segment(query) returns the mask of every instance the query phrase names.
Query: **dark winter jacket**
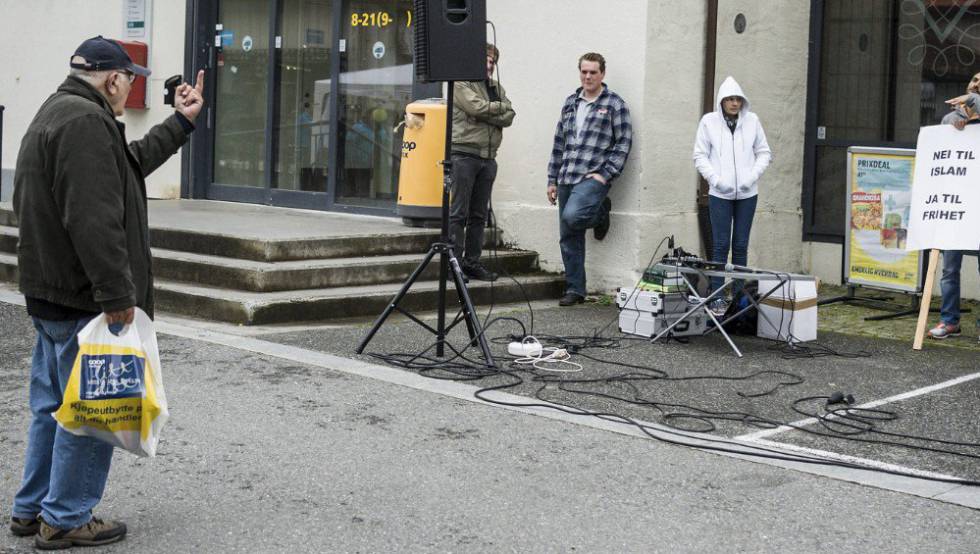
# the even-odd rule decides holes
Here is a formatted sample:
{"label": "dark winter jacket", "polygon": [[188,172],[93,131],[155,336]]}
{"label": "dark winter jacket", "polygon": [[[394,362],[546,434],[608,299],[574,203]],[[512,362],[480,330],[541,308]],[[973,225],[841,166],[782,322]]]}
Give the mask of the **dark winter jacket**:
{"label": "dark winter jacket", "polygon": [[170,158],[186,140],[190,124],[176,114],[150,130],[142,140],[127,144],[124,124],[117,121],[107,100],[93,87],[79,78],[69,76],[52,96],[45,101],[31,123],[22,142],[16,166],[13,204],[19,222],[18,263],[20,291],[27,297],[89,312],[116,311],[137,306],[153,316],[153,283],[147,219],[147,200],[144,178]]}

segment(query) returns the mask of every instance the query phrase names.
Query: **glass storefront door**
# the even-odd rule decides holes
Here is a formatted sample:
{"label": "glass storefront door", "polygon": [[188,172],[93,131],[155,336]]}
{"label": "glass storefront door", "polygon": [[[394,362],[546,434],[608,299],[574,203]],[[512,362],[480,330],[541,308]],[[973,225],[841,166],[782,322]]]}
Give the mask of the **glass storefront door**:
{"label": "glass storefront door", "polygon": [[421,86],[414,83],[413,59],[412,0],[199,0],[199,14],[214,22],[214,34],[206,43],[197,39],[199,59],[212,70],[208,75],[213,96],[207,141],[197,141],[207,150],[194,158],[209,166],[194,173],[208,176],[205,198],[287,206],[393,215],[399,170],[402,120],[405,106],[416,97],[438,95],[441,85]]}
{"label": "glass storefront door", "polygon": [[347,0],[343,2],[342,39],[344,46],[339,77],[338,168],[336,202],[344,205],[377,207],[391,204],[396,197],[401,147],[401,132],[398,124],[403,118],[404,108],[412,99],[413,70],[412,50],[413,38],[410,26],[411,0]]}
{"label": "glass storefront door", "polygon": [[214,183],[239,187],[264,187],[266,183],[265,174],[269,58],[271,54],[269,46],[269,12],[266,0],[236,0],[219,4],[219,20],[223,28],[217,31],[221,46],[214,70],[216,87],[214,149]]}
{"label": "glass storefront door", "polygon": [[326,192],[328,183],[330,122],[329,85],[331,65],[333,13],[332,0],[284,0],[282,4],[282,17],[281,34],[282,50],[279,63],[278,80],[279,112],[274,133],[277,138],[278,149],[272,187],[283,190]]}

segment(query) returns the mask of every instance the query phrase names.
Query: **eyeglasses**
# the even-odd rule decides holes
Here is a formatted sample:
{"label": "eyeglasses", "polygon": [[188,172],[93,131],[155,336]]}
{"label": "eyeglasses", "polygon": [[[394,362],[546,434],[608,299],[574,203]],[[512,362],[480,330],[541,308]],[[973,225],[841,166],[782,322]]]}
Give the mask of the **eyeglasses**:
{"label": "eyeglasses", "polygon": [[128,71],[120,71],[116,72],[118,73],[125,76],[128,80],[131,85],[135,80],[137,76],[136,74]]}

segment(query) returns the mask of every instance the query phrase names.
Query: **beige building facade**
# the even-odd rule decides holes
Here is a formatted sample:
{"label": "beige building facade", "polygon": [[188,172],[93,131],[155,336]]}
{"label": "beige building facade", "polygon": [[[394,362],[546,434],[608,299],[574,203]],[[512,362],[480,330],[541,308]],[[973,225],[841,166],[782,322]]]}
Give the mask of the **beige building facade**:
{"label": "beige building facade", "polygon": [[[601,52],[607,59],[606,83],[628,101],[634,125],[634,146],[624,174],[612,185],[613,226],[603,243],[587,240],[588,289],[601,294],[634,282],[664,237],[672,235],[686,250],[699,251],[698,176],[691,161],[695,131],[705,107],[704,89],[732,75],[740,82],[761,120],[774,157],[759,185],[759,200],[750,244],[749,265],[817,275],[826,282],[840,283],[843,255],[844,157],[845,145],[912,146],[918,125],[937,123],[936,103],[966,85],[961,75],[980,68],[964,56],[980,52],[980,43],[956,37],[957,28],[980,21],[980,8],[951,0],[949,10],[967,5],[958,22],[937,19],[928,2],[815,0],[609,1],[600,7],[584,0],[488,0],[489,35],[502,51],[498,74],[518,112],[513,126],[505,130],[492,205],[507,242],[539,252],[544,270],[561,271],[556,210],[545,200],[546,172],[554,128],[563,99],[578,87],[576,60],[585,51]],[[439,91],[411,80],[411,2],[356,0],[144,0],[152,75],[147,90],[149,109],[127,111],[128,135],[136,138],[170,112],[162,103],[164,78],[206,65],[211,110],[184,158],[175,157],[148,180],[149,192],[155,198],[207,198],[393,216],[400,142],[397,127],[405,102]],[[0,58],[6,58],[0,78],[0,104],[6,106],[2,152],[3,194],[9,196],[19,140],[41,102],[65,76],[69,56],[79,42],[93,35],[124,36],[129,0],[0,0]],[[980,280],[969,257],[963,272],[964,296],[980,298]],[[948,52],[945,73],[933,46],[957,45]],[[24,42],[22,29],[36,29],[36,41]]]}

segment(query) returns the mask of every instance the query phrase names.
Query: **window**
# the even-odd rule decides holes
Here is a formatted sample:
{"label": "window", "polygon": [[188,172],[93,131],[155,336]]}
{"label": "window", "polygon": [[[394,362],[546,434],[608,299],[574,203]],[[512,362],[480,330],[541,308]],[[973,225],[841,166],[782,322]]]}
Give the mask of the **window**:
{"label": "window", "polygon": [[848,146],[884,146],[914,148],[919,126],[938,124],[948,111],[944,100],[963,94],[972,75],[980,70],[980,2],[967,0],[812,0],[810,73],[803,199],[804,215],[804,240],[842,242],[844,235],[846,154]]}

